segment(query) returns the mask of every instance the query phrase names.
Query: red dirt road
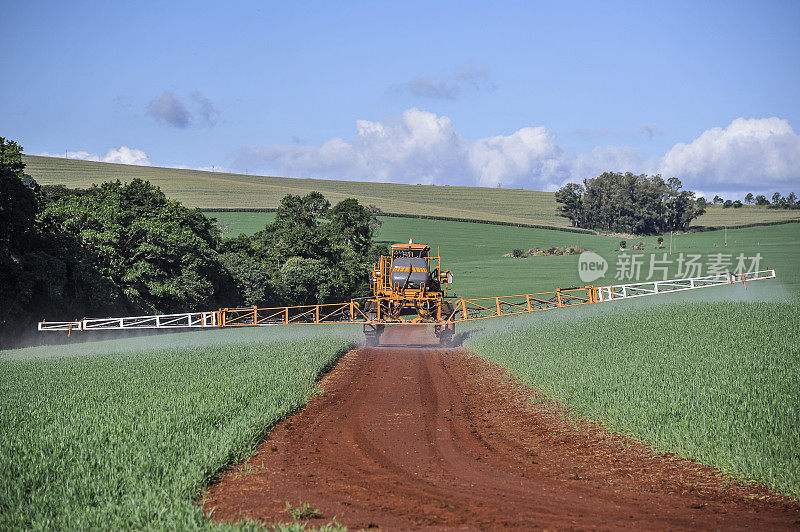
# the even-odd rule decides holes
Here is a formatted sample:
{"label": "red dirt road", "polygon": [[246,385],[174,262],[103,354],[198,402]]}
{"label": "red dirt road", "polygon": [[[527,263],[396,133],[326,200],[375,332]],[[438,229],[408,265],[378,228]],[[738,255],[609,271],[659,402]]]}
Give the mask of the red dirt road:
{"label": "red dirt road", "polygon": [[534,393],[510,379],[503,370],[461,349],[359,348],[347,354],[322,381],[323,394],[313,399],[304,410],[278,424],[250,460],[225,473],[221,481],[210,488],[202,507],[217,520],[232,521],[244,515],[271,523],[290,521],[285,507],[287,499],[295,507],[304,502],[320,510],[322,517],[309,521],[313,525],[336,519],[351,528],[518,528],[598,529],[623,528],[670,529],[783,529],[800,527],[800,506],[765,489],[728,484],[715,470],[669,456],[656,456],[640,443],[607,432],[595,425],[570,421],[556,403],[536,402]]}

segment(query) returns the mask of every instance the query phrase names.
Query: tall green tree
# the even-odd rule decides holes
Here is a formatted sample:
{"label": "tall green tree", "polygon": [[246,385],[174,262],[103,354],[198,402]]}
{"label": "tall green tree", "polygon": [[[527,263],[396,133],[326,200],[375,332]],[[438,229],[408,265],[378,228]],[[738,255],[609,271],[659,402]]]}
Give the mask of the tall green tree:
{"label": "tall green tree", "polygon": [[359,204],[356,199],[350,198],[337,203],[328,213],[327,217],[329,221],[328,230],[331,240],[339,243],[350,248],[357,253],[366,253],[371,245],[375,227],[372,214],[368,208]]}
{"label": "tall green tree", "polygon": [[[282,199],[274,220],[251,238],[248,246],[241,236],[239,241],[222,243],[224,253],[235,252],[241,254],[237,259],[227,258],[226,264],[246,264],[248,271],[255,275],[255,261],[272,285],[268,295],[274,298],[269,304],[277,306],[283,304],[310,304],[340,302],[356,295],[364,295],[373,253],[373,238],[377,220],[373,211],[353,199],[346,199],[333,206],[317,191],[304,196],[288,195]],[[241,286],[246,294],[253,292]],[[251,299],[262,296],[256,292]],[[232,272],[241,285],[240,277]]]}
{"label": "tall green tree", "polygon": [[121,290],[127,310],[147,312],[176,312],[212,307],[220,303],[220,296],[231,283],[219,261],[216,250],[220,239],[219,231],[212,222],[198,211],[188,209],[176,201],[167,199],[160,189],[140,179],[135,179],[124,185],[119,181],[93,186],[87,195],[70,195],[48,204],[40,217],[43,228],[78,235],[83,248],[91,254],[100,273]]}
{"label": "tall green tree", "polygon": [[584,180],[583,186],[570,182],[556,192],[555,198],[559,205],[559,214],[570,219],[574,226],[613,232],[623,232],[639,234],[649,234],[672,230],[686,229],[692,220],[704,212],[704,205],[695,199],[693,192],[683,190],[679,179],[672,177],[666,181],[659,175],[651,176],[628,173],[606,172],[595,178]]}
{"label": "tall green tree", "polygon": [[24,249],[34,229],[38,203],[36,195],[32,189],[23,183],[24,171],[24,165],[21,155],[22,149],[16,142],[0,137],[0,249],[10,252],[10,250],[19,251]]}
{"label": "tall green tree", "polygon": [[568,183],[555,193],[555,199],[559,204],[558,209],[559,215],[568,218],[571,222],[573,227],[581,227],[584,222],[584,215],[583,198],[584,188],[580,184],[574,183]]}

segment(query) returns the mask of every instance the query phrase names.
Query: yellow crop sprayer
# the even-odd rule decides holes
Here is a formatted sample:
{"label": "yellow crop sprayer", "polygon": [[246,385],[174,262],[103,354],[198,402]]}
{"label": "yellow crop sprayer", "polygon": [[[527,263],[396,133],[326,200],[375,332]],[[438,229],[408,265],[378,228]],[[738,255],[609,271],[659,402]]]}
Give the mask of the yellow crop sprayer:
{"label": "yellow crop sprayer", "polygon": [[452,273],[442,268],[440,256],[430,256],[430,245],[415,244],[411,239],[408,244],[394,244],[390,256],[381,256],[371,274],[372,297],[340,303],[298,306],[233,308],[175,314],[106,318],[85,318],[81,320],[64,322],[39,322],[39,331],[67,331],[202,328],[338,323],[362,324],[368,345],[377,345],[386,325],[425,324],[432,326],[442,345],[449,345],[454,335],[456,323],[589,304],[752,281],[775,278],[775,271],[771,269],[745,273],[722,273],[708,276],[613,285],[562,288],[549,292],[471,299],[448,297],[447,290],[453,279]]}

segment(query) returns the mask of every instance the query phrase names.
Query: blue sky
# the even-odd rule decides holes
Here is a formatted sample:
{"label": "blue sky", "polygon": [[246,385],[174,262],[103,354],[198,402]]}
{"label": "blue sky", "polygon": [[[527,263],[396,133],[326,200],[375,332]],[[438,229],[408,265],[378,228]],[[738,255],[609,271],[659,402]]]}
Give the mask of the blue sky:
{"label": "blue sky", "polygon": [[800,139],[793,128],[800,127],[800,2],[772,2],[442,2],[172,3],[72,2],[8,2],[3,13],[0,62],[5,81],[0,85],[0,134],[18,140],[28,152],[162,166],[211,167],[275,175],[550,189],[609,170],[670,173],[702,193],[800,192]]}

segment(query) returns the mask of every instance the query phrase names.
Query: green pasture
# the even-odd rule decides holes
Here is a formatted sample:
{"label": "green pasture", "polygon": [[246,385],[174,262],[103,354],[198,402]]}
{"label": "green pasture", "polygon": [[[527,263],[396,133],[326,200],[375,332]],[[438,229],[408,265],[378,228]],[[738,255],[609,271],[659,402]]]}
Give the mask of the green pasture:
{"label": "green pasture", "polygon": [[211,218],[215,218],[219,227],[223,233],[223,236],[227,238],[235,237],[241,234],[251,235],[264,229],[267,223],[270,223],[275,217],[275,212],[260,212],[249,211],[245,212],[204,212],[205,215]]}
{"label": "green pasture", "polygon": [[[26,171],[41,184],[63,184],[70,187],[86,187],[109,180],[129,181],[138,177],[159,186],[168,197],[179,200],[189,207],[260,209],[277,207],[282,197],[288,194],[304,195],[312,191],[320,191],[333,203],[349,197],[355,198],[365,205],[375,205],[385,212],[476,219],[566,227],[570,225],[568,219],[558,216],[554,193],[517,189],[401,184],[259,176],[181,169],[124,165],[39,156],[23,155]],[[695,220],[694,225],[716,226],[775,221],[800,218],[800,211],[777,210],[748,206],[737,209],[712,206],[705,215]]]}

